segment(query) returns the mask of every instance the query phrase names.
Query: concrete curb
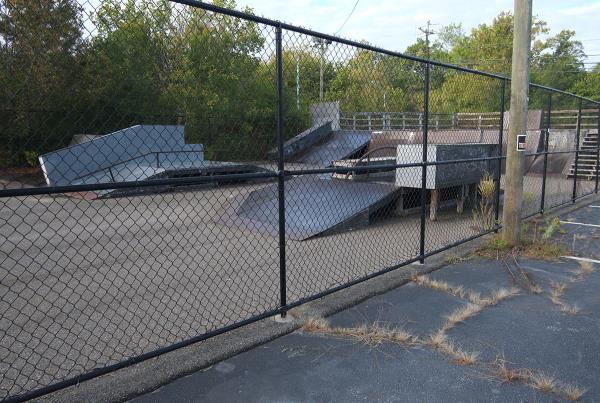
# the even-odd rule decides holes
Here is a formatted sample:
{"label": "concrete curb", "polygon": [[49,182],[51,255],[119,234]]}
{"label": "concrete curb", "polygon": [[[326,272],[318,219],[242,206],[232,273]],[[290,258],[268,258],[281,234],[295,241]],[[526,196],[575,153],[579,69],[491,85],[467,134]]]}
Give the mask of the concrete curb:
{"label": "concrete curb", "polygon": [[[292,318],[288,323],[276,321],[272,318],[265,319],[154,358],[39,398],[37,401],[52,402],[76,401],[81,402],[121,402],[152,391],[176,379],[206,368],[218,362],[297,330],[308,317],[326,317],[355,305],[374,296],[379,295],[408,283],[413,274],[422,274],[431,272],[446,266],[449,258],[466,256],[488,241],[491,235],[486,235],[428,258],[425,265],[411,264],[290,310],[289,314]],[[600,199],[600,195],[592,195],[571,205],[567,205],[551,213],[550,216],[569,213]]]}

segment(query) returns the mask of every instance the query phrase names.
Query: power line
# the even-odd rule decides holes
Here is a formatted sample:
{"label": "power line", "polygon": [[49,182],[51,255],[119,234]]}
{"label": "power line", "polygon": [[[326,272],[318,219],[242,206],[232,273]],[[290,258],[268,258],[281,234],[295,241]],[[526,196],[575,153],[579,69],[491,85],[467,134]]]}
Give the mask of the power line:
{"label": "power line", "polygon": [[334,36],[338,35],[348,21],[351,17],[355,11],[360,0],[357,0],[354,5],[351,11],[340,27],[336,32],[334,35]]}

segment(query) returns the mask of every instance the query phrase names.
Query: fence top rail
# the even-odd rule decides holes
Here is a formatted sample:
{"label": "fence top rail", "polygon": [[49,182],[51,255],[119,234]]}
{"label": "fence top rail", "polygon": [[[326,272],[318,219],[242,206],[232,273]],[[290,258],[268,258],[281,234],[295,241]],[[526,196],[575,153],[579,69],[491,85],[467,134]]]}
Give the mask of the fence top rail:
{"label": "fence top rail", "polygon": [[[386,49],[324,33],[282,22],[236,10],[202,2],[197,0],[168,0],[171,2],[202,9],[208,11],[230,16],[253,22],[307,35],[326,40],[359,48],[366,50],[397,57],[438,67],[448,68],[454,70],[502,80],[506,82],[512,80],[508,77],[493,73],[481,71],[443,62],[427,59],[392,51]],[[535,83],[529,83],[532,87],[577,98],[600,106],[600,102],[571,93]]]}

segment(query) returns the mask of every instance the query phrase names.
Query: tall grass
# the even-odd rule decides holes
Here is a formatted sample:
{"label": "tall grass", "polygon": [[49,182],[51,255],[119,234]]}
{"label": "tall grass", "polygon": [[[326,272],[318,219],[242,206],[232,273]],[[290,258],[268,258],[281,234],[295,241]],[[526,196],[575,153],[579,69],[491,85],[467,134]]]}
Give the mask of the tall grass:
{"label": "tall grass", "polygon": [[486,231],[494,228],[495,222],[495,206],[494,199],[496,188],[496,183],[491,173],[485,172],[479,183],[477,188],[479,197],[479,201],[473,211],[473,219],[478,230]]}

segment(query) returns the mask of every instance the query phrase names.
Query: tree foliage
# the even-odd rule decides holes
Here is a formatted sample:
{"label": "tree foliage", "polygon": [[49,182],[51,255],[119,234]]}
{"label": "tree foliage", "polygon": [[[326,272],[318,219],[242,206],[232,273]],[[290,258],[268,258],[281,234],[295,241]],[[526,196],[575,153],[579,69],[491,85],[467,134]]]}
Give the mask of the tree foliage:
{"label": "tree foliage", "polygon": [[[0,158],[1,165],[20,165],[40,154],[66,145],[74,133],[103,134],[135,124],[185,124],[187,141],[205,144],[208,158],[220,159],[263,158],[276,142],[277,103],[274,28],[190,7],[178,6],[167,0],[102,0],[94,12],[84,10],[76,0],[5,0],[0,16],[0,139],[4,144]],[[309,106],[319,101],[320,73],[322,68],[326,101],[339,101],[344,111],[422,111],[425,65],[419,62],[335,43],[321,46],[308,36],[284,34],[283,67],[286,136],[290,137],[310,126]],[[405,54],[423,58],[429,54],[433,59],[505,75],[510,75],[513,14],[501,13],[489,24],[482,24],[466,33],[460,24],[451,24],[441,29],[429,48],[421,38],[406,49]],[[585,72],[583,45],[575,39],[575,31],[565,30],[551,37],[547,23],[536,18],[533,28],[532,55],[532,80],[545,85],[575,92],[596,99],[600,98],[600,71]],[[499,110],[499,80],[434,66],[430,70],[430,105],[433,112],[482,112]],[[217,5],[234,8],[234,0],[215,0]],[[533,92],[532,105],[542,104],[541,95]]]}
{"label": "tree foliage", "polygon": [[0,101],[2,107],[0,113],[0,141],[4,144],[0,158],[9,162],[20,162],[27,156],[42,151],[47,147],[54,145],[64,130],[68,130],[63,113],[56,111],[66,109],[76,98],[79,92],[77,86],[81,73],[81,68],[76,61],[77,55],[86,48],[82,38],[82,25],[80,9],[74,0],[37,1],[20,0],[11,0],[5,2],[3,11],[0,15]]}

